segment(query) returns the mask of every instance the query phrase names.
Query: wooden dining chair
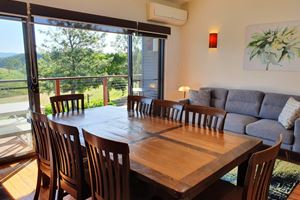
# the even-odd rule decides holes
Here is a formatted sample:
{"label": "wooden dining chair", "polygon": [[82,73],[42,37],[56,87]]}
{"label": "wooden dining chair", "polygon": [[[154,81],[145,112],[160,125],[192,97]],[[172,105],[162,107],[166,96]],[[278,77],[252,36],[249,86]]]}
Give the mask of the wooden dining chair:
{"label": "wooden dining chair", "polygon": [[129,183],[129,170],[130,166],[129,155],[129,149],[128,144],[110,140],[98,137],[90,133],[83,129],[83,133],[88,157],[88,163],[89,169],[92,199],[103,200],[130,200]]}
{"label": "wooden dining chair", "polygon": [[55,160],[52,153],[51,148],[49,134],[49,128],[48,119],[45,115],[35,112],[31,112],[31,120],[35,142],[37,158],[38,172],[37,183],[34,198],[36,200],[40,197],[39,196],[41,185],[41,181],[43,182],[43,186],[49,185],[49,200],[55,199],[55,193],[57,181],[55,180],[57,179],[55,167]]}
{"label": "wooden dining chair", "polygon": [[193,105],[186,105],[185,108],[185,123],[188,124],[196,125],[200,127],[205,127],[219,130],[223,130],[224,126],[224,123],[226,115],[226,111],[217,108]]}
{"label": "wooden dining chair", "polygon": [[280,135],[278,142],[273,146],[267,149],[254,153],[251,157],[248,163],[248,167],[245,178],[244,187],[236,186],[232,185],[232,184],[222,180],[218,181],[202,193],[200,195],[197,200],[203,199],[226,200],[268,200],[268,193],[274,167],[275,161],[281,146],[282,142],[282,135]]}
{"label": "wooden dining chair", "polygon": [[62,113],[72,111],[78,111],[82,109],[84,109],[84,95],[82,94],[70,94],[66,95],[63,95],[50,97],[50,100],[53,114]]}
{"label": "wooden dining chair", "polygon": [[182,121],[182,117],[184,106],[183,104],[177,102],[165,100],[154,100],[153,103],[153,116],[158,117],[165,118],[169,120],[180,121]]}
{"label": "wooden dining chair", "polygon": [[75,127],[60,124],[50,120],[49,125],[51,133],[50,134],[50,138],[51,144],[55,154],[57,164],[58,178],[58,199],[62,199],[64,195],[64,191],[66,192],[76,199],[83,199],[89,196],[89,192],[87,183],[87,179],[84,174],[83,157],[81,151],[81,146],[80,142],[78,129]]}
{"label": "wooden dining chair", "polygon": [[141,96],[137,96],[129,95],[127,99],[127,108],[128,112],[132,112],[144,114],[150,114],[152,105],[152,99],[150,98],[145,97]]}

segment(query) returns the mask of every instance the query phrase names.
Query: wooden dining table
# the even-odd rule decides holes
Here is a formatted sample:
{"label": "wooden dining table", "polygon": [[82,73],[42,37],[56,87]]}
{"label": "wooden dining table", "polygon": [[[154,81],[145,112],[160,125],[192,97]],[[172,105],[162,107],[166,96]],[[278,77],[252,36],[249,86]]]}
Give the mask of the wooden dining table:
{"label": "wooden dining table", "polygon": [[58,114],[49,116],[50,120],[67,125],[76,126],[80,133],[80,138],[82,146],[84,146],[84,140],[81,133],[83,128],[98,136],[122,142],[128,143],[130,151],[130,165],[131,175],[136,177],[160,189],[174,199],[192,199],[227,173],[238,166],[238,171],[237,184],[242,185],[244,180],[247,167],[247,163],[252,153],[256,152],[262,145],[262,141],[243,135],[227,132],[218,131],[206,128],[195,127],[178,122],[149,116],[137,115],[127,112],[126,108],[110,106],[106,106],[84,110]]}

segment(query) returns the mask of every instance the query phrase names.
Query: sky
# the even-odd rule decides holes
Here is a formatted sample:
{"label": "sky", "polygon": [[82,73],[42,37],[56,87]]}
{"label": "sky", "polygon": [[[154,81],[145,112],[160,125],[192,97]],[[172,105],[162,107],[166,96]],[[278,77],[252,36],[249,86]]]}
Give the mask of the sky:
{"label": "sky", "polygon": [[24,53],[24,48],[22,24],[22,22],[9,20],[11,21],[1,19],[0,22],[0,52],[15,53]]}
{"label": "sky", "polygon": [[[0,19],[0,52],[11,53],[24,53],[24,45],[23,37],[22,22],[9,20]],[[45,39],[45,35],[40,33],[40,30],[54,29],[55,27],[48,26],[44,25],[35,25],[36,44],[38,48],[41,45]],[[105,53],[110,53],[114,52],[114,48],[110,45],[111,43],[115,38],[117,34],[111,33],[107,33],[106,42],[107,45],[104,50]]]}

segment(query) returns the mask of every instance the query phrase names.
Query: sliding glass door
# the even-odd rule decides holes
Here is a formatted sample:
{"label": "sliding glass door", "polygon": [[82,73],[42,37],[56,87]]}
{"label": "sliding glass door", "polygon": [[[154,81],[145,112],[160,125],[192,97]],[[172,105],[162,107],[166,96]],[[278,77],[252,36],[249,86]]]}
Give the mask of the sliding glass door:
{"label": "sliding glass door", "polygon": [[15,18],[0,17],[0,94],[0,162],[9,160],[29,153],[33,151],[31,128],[28,114],[29,108],[28,88],[27,79],[27,64],[25,55],[24,36],[24,24],[21,19]]}
{"label": "sliding glass door", "polygon": [[156,38],[149,37],[143,36],[132,36],[132,93],[135,95],[140,95],[153,98],[161,98],[161,93],[162,87],[160,79],[160,74],[162,73],[161,69],[160,56],[161,49],[160,43],[160,39]]}

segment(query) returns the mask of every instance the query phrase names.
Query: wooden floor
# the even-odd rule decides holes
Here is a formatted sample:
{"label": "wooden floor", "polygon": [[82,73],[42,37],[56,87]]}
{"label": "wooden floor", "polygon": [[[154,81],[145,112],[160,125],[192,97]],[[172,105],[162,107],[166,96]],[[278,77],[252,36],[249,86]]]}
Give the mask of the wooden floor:
{"label": "wooden floor", "polygon": [[[36,181],[37,175],[37,164],[35,159],[28,159],[30,160],[25,160],[12,164],[8,164],[0,167],[0,200],[11,200],[15,199],[26,200],[32,200],[35,192]],[[300,183],[293,191],[288,200],[300,200]],[[48,194],[48,188],[42,188],[40,198],[42,200],[47,200]],[[67,196],[63,199],[68,200],[73,200],[73,197]]]}
{"label": "wooden floor", "polygon": [[[34,196],[35,192],[36,183],[37,175],[37,164],[35,159],[26,160],[13,164],[6,165],[4,166],[0,166],[0,184],[1,182],[0,191],[0,200],[11,200],[15,199],[22,200],[32,200]],[[48,188],[41,188],[40,198],[38,199],[44,200],[48,200],[48,192],[49,192]],[[63,199],[68,200],[73,200],[72,196],[67,196]]]}

